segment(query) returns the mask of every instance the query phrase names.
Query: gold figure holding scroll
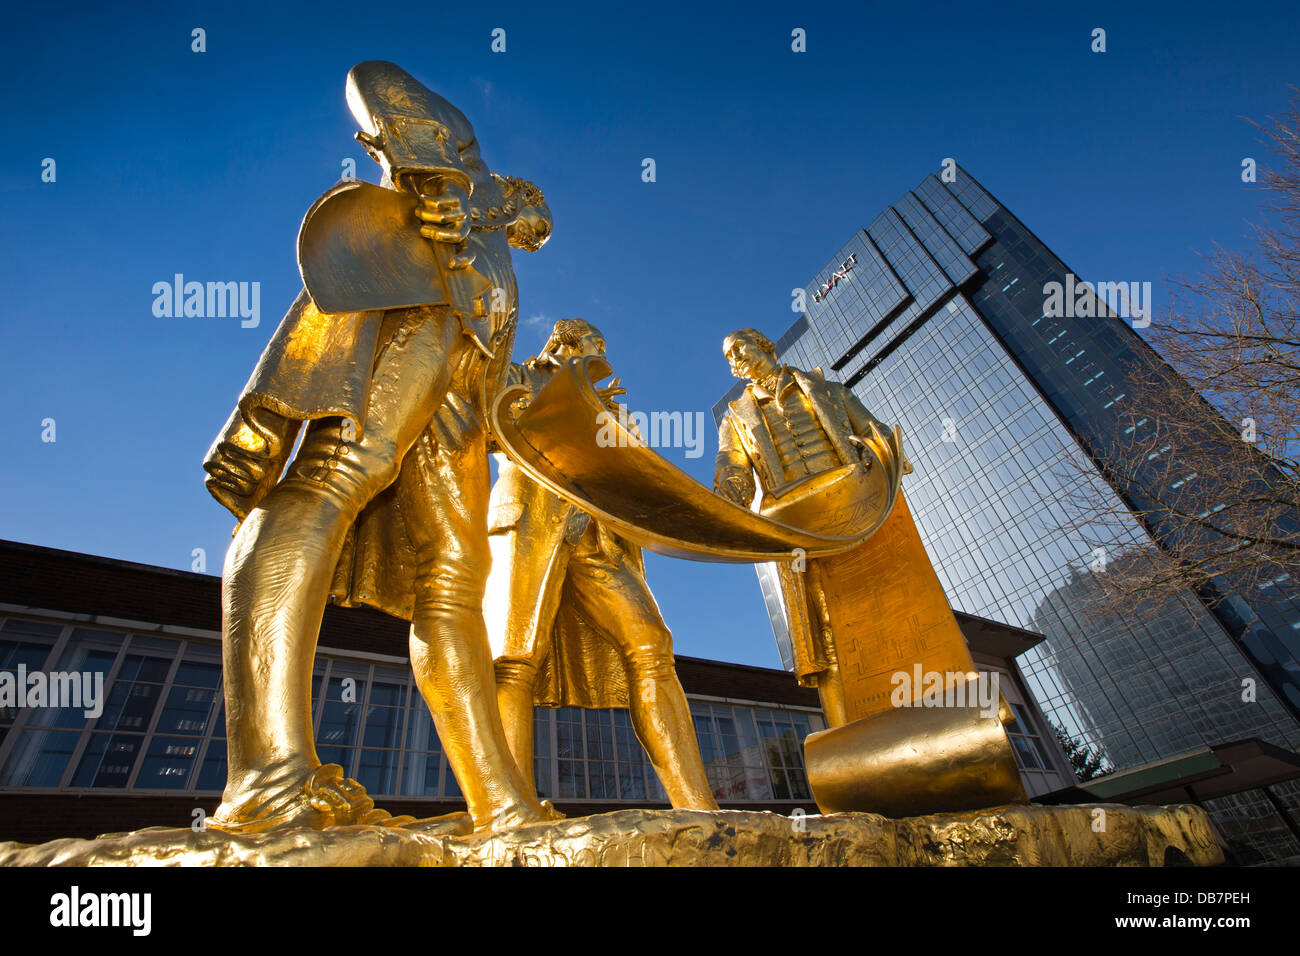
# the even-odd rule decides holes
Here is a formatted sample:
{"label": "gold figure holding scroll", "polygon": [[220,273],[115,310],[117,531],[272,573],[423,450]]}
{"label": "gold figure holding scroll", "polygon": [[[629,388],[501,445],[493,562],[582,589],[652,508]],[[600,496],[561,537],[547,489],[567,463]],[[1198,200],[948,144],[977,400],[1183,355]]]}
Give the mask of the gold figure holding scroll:
{"label": "gold figure holding scroll", "polygon": [[[890,431],[842,384],[827,381],[818,369],[807,372],[778,363],[773,342],[755,329],[744,329],[727,336],[722,348],[735,376],[750,380],[744,392],[729,408],[719,427],[719,448],[715,465],[714,492],[734,502],[748,507],[755,496],[755,473],[767,501],[778,500],[784,491],[808,485],[810,479],[870,459],[863,453],[870,447],[905,473],[911,470],[896,443],[891,449],[885,437]],[[802,685],[817,687],[828,726],[835,727],[849,720],[842,676],[818,560],[809,560],[805,569],[790,561],[779,565],[783,601],[792,639],[796,676]]]}
{"label": "gold figure holding scroll", "polygon": [[[493,560],[484,609],[494,653],[500,710],[512,753],[527,777],[533,765],[533,705],[629,709],[633,727],[675,808],[718,809],[701,760],[687,701],[675,672],[671,636],[647,584],[641,549],[530,478],[505,455],[498,455],[499,477],[492,491],[490,537]],[[604,355],[605,341],[597,328],[581,319],[560,320],[539,355],[511,368],[508,383],[527,387],[526,402],[570,359]],[[616,415],[613,395],[622,392],[615,384],[599,391]]]}

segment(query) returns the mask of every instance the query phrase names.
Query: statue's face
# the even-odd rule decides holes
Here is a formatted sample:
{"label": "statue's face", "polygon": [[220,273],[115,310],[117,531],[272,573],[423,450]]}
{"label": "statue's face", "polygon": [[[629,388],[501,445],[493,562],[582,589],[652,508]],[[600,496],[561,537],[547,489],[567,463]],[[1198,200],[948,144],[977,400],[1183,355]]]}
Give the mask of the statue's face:
{"label": "statue's face", "polygon": [[548,206],[544,203],[540,205],[529,205],[524,207],[515,221],[507,229],[507,238],[510,246],[528,251],[537,251],[550,237],[553,227],[553,220]]}
{"label": "statue's face", "polygon": [[574,357],[604,356],[606,347],[602,335],[594,330],[590,330],[582,335],[577,346],[572,349]]}
{"label": "statue's face", "polygon": [[591,332],[585,333],[578,347],[578,354],[585,358],[590,355],[595,355],[604,356],[604,340],[601,336],[601,333],[591,330]]}
{"label": "statue's face", "polygon": [[575,358],[584,358],[592,356],[604,357],[606,345],[604,339],[598,331],[591,329],[582,334],[575,345],[563,344],[559,347],[558,356],[561,360],[566,361]]}
{"label": "statue's face", "polygon": [[755,380],[761,378],[775,364],[772,356],[767,352],[753,339],[748,336],[740,336],[733,343],[727,355],[733,377]]}

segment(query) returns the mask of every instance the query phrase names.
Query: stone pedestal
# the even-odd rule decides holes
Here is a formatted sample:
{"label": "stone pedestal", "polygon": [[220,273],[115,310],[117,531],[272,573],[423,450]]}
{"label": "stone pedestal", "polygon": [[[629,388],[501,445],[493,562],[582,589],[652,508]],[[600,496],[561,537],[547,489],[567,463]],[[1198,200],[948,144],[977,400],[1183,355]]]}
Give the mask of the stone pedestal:
{"label": "stone pedestal", "polygon": [[896,819],[864,813],[795,816],[745,811],[628,810],[521,827],[503,833],[474,835],[464,813],[415,822],[404,827],[354,826],[323,830],[295,829],[245,836],[187,829],[151,828],[89,840],[61,839],[38,845],[0,843],[0,866],[102,865],[513,866],[1104,866],[1218,865],[1224,859],[1204,811],[1194,806],[1142,807],[1101,804],[1072,806],[1014,806]]}

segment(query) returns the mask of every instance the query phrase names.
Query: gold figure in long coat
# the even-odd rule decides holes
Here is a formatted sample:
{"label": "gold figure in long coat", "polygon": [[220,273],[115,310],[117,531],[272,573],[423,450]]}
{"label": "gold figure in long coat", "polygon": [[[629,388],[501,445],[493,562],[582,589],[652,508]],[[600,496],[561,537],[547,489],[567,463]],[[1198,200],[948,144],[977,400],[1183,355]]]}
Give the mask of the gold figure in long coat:
{"label": "gold figure in long coat", "polygon": [[[772,497],[818,474],[862,460],[865,444],[881,450],[887,445],[880,437],[890,431],[843,384],[827,381],[820,370],[804,371],[778,363],[772,341],[754,329],[743,329],[725,338],[723,349],[735,375],[750,380],[743,394],[731,404],[719,427],[719,449],[715,464],[714,491],[730,500],[748,507],[755,496],[755,474],[762,491]],[[803,569],[788,561],[778,564],[783,606],[791,638],[796,677],[803,686],[817,687],[829,727],[847,722],[843,683],[817,558],[809,560]],[[911,466],[903,459],[902,472],[911,472]]]}
{"label": "gold figure in long coat", "polygon": [[[229,773],[221,807],[208,823],[215,829],[243,832],[370,822],[387,816],[339,765],[321,765],[313,740],[311,680],[318,630],[330,595],[345,604],[365,602],[412,621],[410,651],[415,676],[477,828],[497,828],[554,816],[537,802],[511,757],[494,700],[490,651],[482,618],[482,597],[490,559],[486,531],[490,480],[484,397],[496,390],[507,365],[518,312],[510,249],[538,249],[551,231],[550,213],[536,187],[492,174],[482,160],[471,124],[459,110],[392,63],[371,61],[349,71],[348,97],[368,151],[384,167],[386,189],[348,184],[335,187],[411,203],[411,215],[385,223],[379,238],[407,239],[427,255],[418,231],[452,270],[471,266],[492,294],[469,302],[452,297],[430,304],[323,313],[312,297],[310,281],[277,331],[205,462],[208,489],[241,520],[223,571],[223,645]],[[409,279],[412,270],[385,259],[362,263],[365,247],[348,221],[339,222],[344,247],[358,250],[338,264],[360,282],[390,269]]]}
{"label": "gold figure in long coat", "polygon": [[[504,455],[498,455],[499,476],[492,490],[489,531],[493,564],[483,607],[495,659],[499,706],[512,754],[531,781],[534,705],[630,709],[632,724],[675,808],[717,809],[702,763],[686,698],[675,672],[671,636],[646,582],[641,549],[535,482]],[[575,357],[604,354],[605,343],[599,331],[579,318],[559,321],[540,355],[510,369],[509,384],[524,384],[534,396],[560,365]],[[611,404],[616,385],[601,391]]]}

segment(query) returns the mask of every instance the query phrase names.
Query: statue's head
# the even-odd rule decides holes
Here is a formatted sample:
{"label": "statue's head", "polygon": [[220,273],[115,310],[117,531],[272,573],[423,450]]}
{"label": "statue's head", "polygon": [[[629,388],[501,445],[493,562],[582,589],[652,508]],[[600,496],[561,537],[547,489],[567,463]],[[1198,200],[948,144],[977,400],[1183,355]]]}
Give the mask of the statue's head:
{"label": "statue's head", "polygon": [[549,238],[553,229],[553,220],[548,205],[543,201],[536,204],[525,205],[517,218],[507,229],[507,240],[512,247],[531,252],[537,251]]}
{"label": "statue's head", "polygon": [[776,351],[774,343],[759,331],[748,327],[732,333],[725,338],[723,344],[723,353],[730,365],[732,373],[736,378],[745,378],[755,381],[762,379],[777,367]]}
{"label": "statue's head", "polygon": [[507,240],[512,247],[531,252],[537,251],[549,238],[553,230],[552,214],[541,190],[532,182],[515,177],[498,175],[493,172],[492,176],[501,190],[503,203],[506,209],[519,208],[515,219],[507,228]]}
{"label": "statue's head", "polygon": [[563,364],[574,358],[593,356],[605,356],[605,341],[601,332],[593,325],[581,318],[569,318],[557,321],[538,359]]}

